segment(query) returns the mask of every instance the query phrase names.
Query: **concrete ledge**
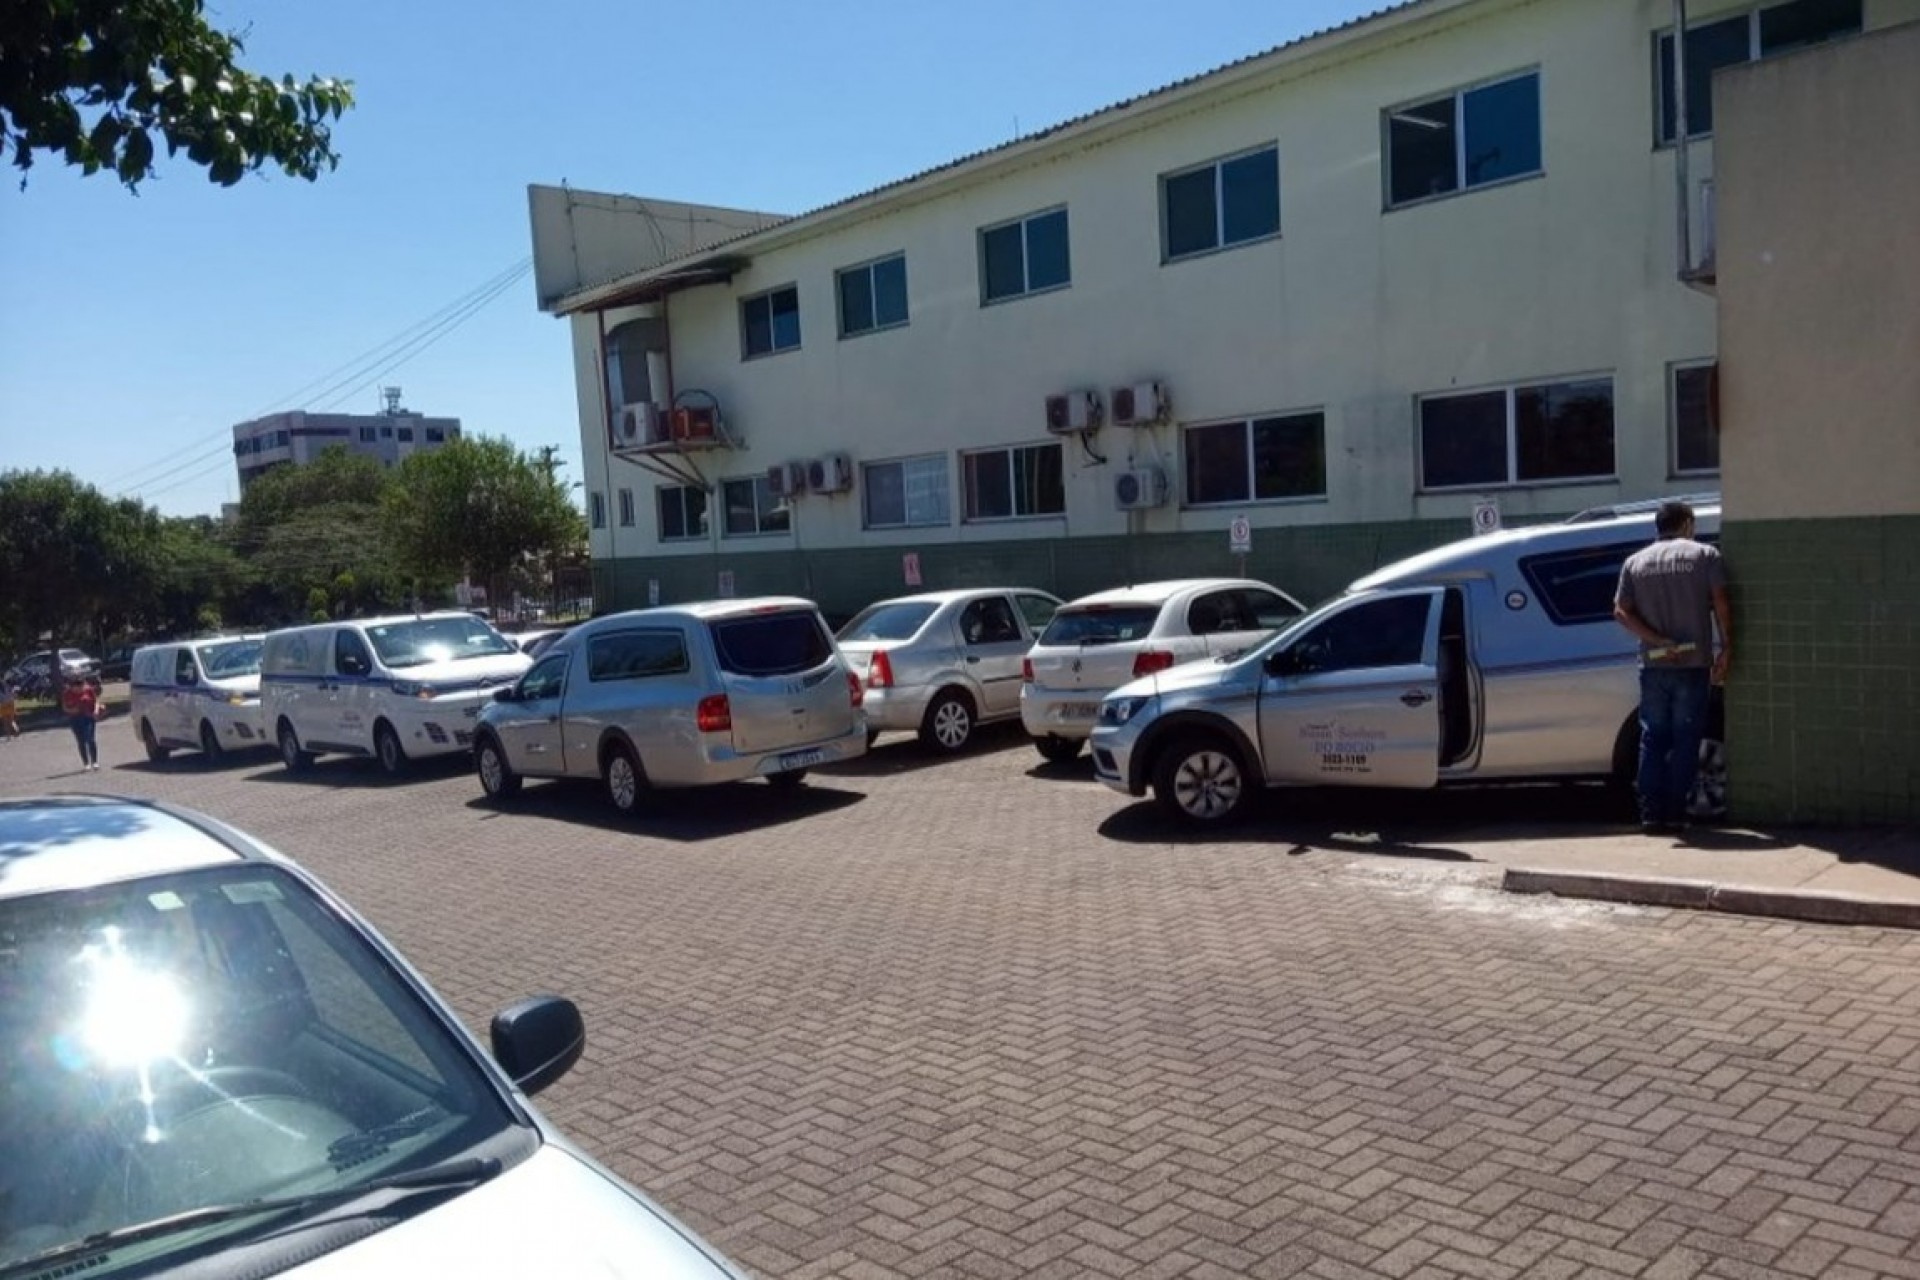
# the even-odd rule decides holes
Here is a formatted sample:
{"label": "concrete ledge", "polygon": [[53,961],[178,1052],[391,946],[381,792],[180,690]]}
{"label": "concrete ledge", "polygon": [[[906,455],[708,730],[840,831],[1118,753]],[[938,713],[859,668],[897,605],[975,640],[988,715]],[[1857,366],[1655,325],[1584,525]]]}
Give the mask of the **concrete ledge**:
{"label": "concrete ledge", "polygon": [[1651,877],[1630,877],[1509,867],[1504,873],[1501,888],[1508,893],[1547,894],[1568,898],[1618,902],[1862,926],[1920,929],[1920,902],[1893,901],[1810,891],[1795,891],[1719,885],[1708,882]]}

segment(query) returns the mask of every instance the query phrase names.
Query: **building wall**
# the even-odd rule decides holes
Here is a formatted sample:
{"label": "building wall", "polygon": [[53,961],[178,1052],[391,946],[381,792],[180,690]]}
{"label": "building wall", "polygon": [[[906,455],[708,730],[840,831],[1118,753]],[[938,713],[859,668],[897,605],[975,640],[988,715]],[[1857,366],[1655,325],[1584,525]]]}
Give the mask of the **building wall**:
{"label": "building wall", "polygon": [[[234,426],[236,464],[242,488],[264,471],[280,465],[310,463],[329,447],[341,446],[353,453],[371,457],[390,468],[415,452],[435,449],[460,435],[461,426],[459,418],[431,417],[410,413],[363,415],[316,413],[295,410],[270,415]],[[245,445],[257,439],[265,443],[258,451],[242,451]],[[440,434],[440,440],[428,440],[429,429]],[[411,439],[401,439],[403,430],[411,434]],[[374,439],[362,439],[370,429]]]}
{"label": "building wall", "polygon": [[1725,545],[1736,583],[1736,663],[1728,697],[1733,800],[1742,816],[1760,820],[1920,822],[1920,218],[1920,25],[1721,74],[1715,82],[1722,174],[1719,219]]}

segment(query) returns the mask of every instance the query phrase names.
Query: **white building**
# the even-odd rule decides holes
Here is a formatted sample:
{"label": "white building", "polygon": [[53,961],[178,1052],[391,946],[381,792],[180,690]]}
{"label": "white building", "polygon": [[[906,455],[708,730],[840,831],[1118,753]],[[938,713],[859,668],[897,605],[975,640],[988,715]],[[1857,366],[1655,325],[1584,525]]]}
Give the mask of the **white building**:
{"label": "white building", "polygon": [[1018,582],[1071,594],[1130,578],[1235,568],[1226,530],[1237,515],[1254,526],[1248,568],[1307,598],[1329,593],[1372,565],[1467,532],[1474,507],[1491,502],[1509,523],[1718,484],[1711,200],[1711,69],[1913,20],[1920,0],[1820,0],[1688,6],[1688,262],[1680,261],[1670,0],[1416,0],[794,218],[537,188],[531,194],[541,306],[571,322],[598,601],[616,607],[735,591],[800,590],[839,614],[912,583]]}
{"label": "white building", "polygon": [[436,449],[461,435],[459,418],[429,417],[398,407],[398,388],[389,388],[387,410],[373,415],[318,413],[297,410],[277,413],[236,425],[233,430],[236,465],[242,491],[261,474],[277,466],[309,463],[327,448],[338,446],[373,458],[390,468],[414,452]]}

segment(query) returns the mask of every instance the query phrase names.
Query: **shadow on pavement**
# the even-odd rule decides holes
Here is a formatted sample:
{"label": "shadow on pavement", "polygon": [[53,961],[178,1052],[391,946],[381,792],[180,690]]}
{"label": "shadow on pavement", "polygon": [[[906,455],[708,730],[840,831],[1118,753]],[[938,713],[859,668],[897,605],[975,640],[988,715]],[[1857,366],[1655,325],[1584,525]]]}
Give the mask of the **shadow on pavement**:
{"label": "shadow on pavement", "polygon": [[859,792],[805,785],[787,791],[759,781],[650,792],[635,815],[621,815],[610,806],[600,783],[584,780],[530,781],[515,798],[501,803],[477,794],[467,805],[494,818],[533,818],[559,821],[638,836],[686,842],[720,839],[797,821],[854,805],[865,797]]}
{"label": "shadow on pavement", "polygon": [[[284,768],[275,753],[244,762],[257,770],[248,777],[248,781],[287,785],[344,788],[403,786],[415,781],[442,780],[470,773],[473,767],[471,758],[465,751],[410,760],[398,775],[386,775],[374,758],[343,755],[318,756],[306,769],[296,773]],[[161,765],[156,771],[163,771],[169,766]]]}
{"label": "shadow on pavement", "polygon": [[854,778],[896,776],[942,765],[954,759],[993,754],[1026,745],[1028,739],[1019,721],[1003,721],[975,728],[972,742],[956,757],[925,746],[911,733],[890,731],[863,755],[852,760],[824,766],[817,771],[823,776]]}

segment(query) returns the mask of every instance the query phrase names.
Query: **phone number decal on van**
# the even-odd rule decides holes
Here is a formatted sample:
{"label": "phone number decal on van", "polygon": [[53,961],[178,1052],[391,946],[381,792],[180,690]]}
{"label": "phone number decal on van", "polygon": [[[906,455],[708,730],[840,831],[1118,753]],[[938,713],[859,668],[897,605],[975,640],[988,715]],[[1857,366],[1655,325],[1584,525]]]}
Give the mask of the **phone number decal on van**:
{"label": "phone number decal on van", "polygon": [[1299,738],[1311,744],[1311,749],[1317,754],[1320,772],[1328,773],[1371,773],[1370,756],[1377,752],[1383,733],[1373,727],[1323,723],[1310,723],[1301,726],[1298,732]]}

